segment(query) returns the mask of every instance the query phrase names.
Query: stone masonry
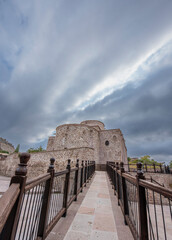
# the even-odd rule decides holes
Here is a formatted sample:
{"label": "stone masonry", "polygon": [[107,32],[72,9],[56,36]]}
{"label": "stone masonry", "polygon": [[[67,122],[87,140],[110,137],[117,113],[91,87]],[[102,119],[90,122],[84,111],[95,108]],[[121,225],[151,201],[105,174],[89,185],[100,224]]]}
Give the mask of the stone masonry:
{"label": "stone masonry", "polygon": [[120,129],[105,130],[104,125],[102,122],[94,120],[89,120],[81,122],[80,124],[67,124],[56,127],[56,135],[49,138],[47,147],[47,151],[61,150],[84,147],[91,148],[93,149],[93,154],[92,159],[96,160],[97,169],[99,169],[106,164],[106,161],[115,161],[127,163],[127,151],[122,133]]}
{"label": "stone masonry", "polygon": [[9,153],[13,153],[15,150],[14,146],[5,139],[4,139],[0,137],[0,150],[8,151]]}
{"label": "stone masonry", "polygon": [[[31,178],[47,172],[50,157],[54,157],[56,159],[55,164],[55,170],[57,171],[66,168],[67,159],[71,159],[73,166],[76,162],[76,159],[83,160],[95,160],[97,169],[101,170],[105,169],[106,161],[115,161],[127,163],[127,151],[122,133],[119,129],[106,130],[103,123],[99,121],[93,120],[82,121],[80,124],[66,124],[56,127],[56,135],[49,137],[46,151],[36,153],[32,153],[28,166],[28,177]],[[12,176],[13,175],[18,163],[18,154],[14,153],[9,155],[4,161],[0,161],[0,175]]]}

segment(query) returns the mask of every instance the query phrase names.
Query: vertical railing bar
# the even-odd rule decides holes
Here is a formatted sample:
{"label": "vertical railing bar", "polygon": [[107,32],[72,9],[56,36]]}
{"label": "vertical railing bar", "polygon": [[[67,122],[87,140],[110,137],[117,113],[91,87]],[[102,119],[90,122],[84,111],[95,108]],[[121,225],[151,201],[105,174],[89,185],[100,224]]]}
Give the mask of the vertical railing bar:
{"label": "vertical railing bar", "polygon": [[153,190],[153,203],[154,207],[155,219],[156,227],[157,239],[159,240],[158,228],[157,219],[156,206],[155,199],[155,195]]}
{"label": "vertical railing bar", "polygon": [[53,199],[52,206],[52,211],[53,209],[52,214],[51,221],[52,221],[56,214],[56,193],[57,195],[56,191],[57,193],[56,185],[55,187],[51,194],[53,195],[52,198]]}
{"label": "vertical railing bar", "polygon": [[[33,223],[33,218],[36,204],[35,203],[35,199],[37,195],[37,190],[38,184],[35,188],[36,193],[35,191],[33,199],[34,205],[32,209],[32,211],[30,217],[28,231],[27,235],[28,237],[31,229],[31,218]],[[34,187],[33,190],[34,192]]]}
{"label": "vertical railing bar", "polygon": [[29,212],[28,216],[29,214],[29,218],[26,219],[30,219],[28,221],[28,226],[26,230],[26,236],[30,235],[28,234],[29,232],[31,220],[31,217],[33,212],[33,208],[32,207],[34,202],[35,196],[36,194],[33,193],[34,189],[35,188],[30,189],[32,190],[31,193],[31,200],[29,205],[30,207]]}
{"label": "vertical railing bar", "polygon": [[53,209],[53,190],[54,192],[53,188],[54,184],[54,180],[53,178],[52,188],[50,194],[50,201],[48,215],[48,223],[50,219],[51,222],[51,218]]}
{"label": "vertical railing bar", "polygon": [[134,211],[134,220],[136,229],[137,229],[137,225],[136,212],[136,196],[135,198],[136,194],[136,188],[133,184],[134,191],[134,195],[132,196],[134,196],[133,203],[134,203],[133,207]]}
{"label": "vertical railing bar", "polygon": [[31,240],[33,236],[36,229],[35,227],[36,225],[37,218],[37,214],[39,206],[39,202],[41,198],[41,189],[42,183],[41,183],[37,186],[39,186],[40,195],[39,193],[37,199],[36,204],[37,202],[34,216],[34,221],[31,227],[31,231],[29,240]]}
{"label": "vertical railing bar", "polygon": [[137,220],[138,220],[136,216],[137,204],[136,193],[137,195],[136,187],[134,184],[134,191],[135,195],[133,196],[135,196],[134,200],[135,210],[134,211],[135,215],[134,213],[135,218],[135,222],[136,228],[137,230]]}
{"label": "vertical railing bar", "polygon": [[166,233],[166,229],[164,217],[164,212],[162,202],[162,197],[160,193],[160,198],[161,208],[162,214],[163,224],[164,232],[165,240],[167,239]]}
{"label": "vertical railing bar", "polygon": [[25,234],[27,237],[26,233],[27,231],[28,221],[27,221],[29,214],[30,216],[31,207],[29,207],[30,206],[31,206],[32,197],[31,194],[31,190],[33,189],[30,189],[29,192],[30,197],[29,200],[28,207],[26,219],[24,230],[23,240],[25,238]]}
{"label": "vertical railing bar", "polygon": [[34,217],[34,221],[32,221],[31,229],[30,232],[30,236],[34,235],[33,234],[33,229],[35,225],[34,223],[36,222],[36,214],[38,207],[38,205],[41,193],[40,188],[41,188],[41,184],[37,185],[38,189],[38,193],[35,206]]}
{"label": "vertical railing bar", "polygon": [[81,193],[83,190],[83,183],[84,169],[83,161],[82,159],[81,168],[81,176],[80,183]]}
{"label": "vertical railing bar", "polygon": [[135,211],[136,223],[136,227],[138,233],[138,222],[137,209],[137,189],[135,185]]}
{"label": "vertical railing bar", "polygon": [[[134,211],[134,201],[131,200],[131,214],[133,225],[135,225]],[[135,185],[131,184],[132,194],[133,197],[134,195],[134,186]]]}
{"label": "vertical railing bar", "polygon": [[144,175],[143,174],[142,167],[142,163],[137,163],[137,172],[136,179],[137,185],[136,183],[137,189],[138,206],[139,220],[139,236],[140,240],[143,240],[148,238],[148,225],[147,220],[146,201],[146,197],[145,188],[142,186],[140,186],[139,182],[141,179],[145,179]]}
{"label": "vertical railing bar", "polygon": [[55,200],[55,201],[56,215],[59,211],[59,197],[61,190],[60,192],[61,187],[60,183],[61,184],[60,178],[56,178],[57,188],[57,194]]}
{"label": "vertical railing bar", "polygon": [[52,221],[55,216],[56,216],[57,212],[57,208],[58,210],[57,206],[58,200],[57,202],[58,192],[58,177],[55,178],[54,193],[53,192],[54,196],[54,202],[53,206],[54,210],[54,214],[52,219]]}
{"label": "vertical railing bar", "polygon": [[54,178],[53,181],[52,187],[50,195],[50,206],[49,210],[48,223],[50,221],[51,222],[53,218],[54,214],[54,210],[55,198],[54,200],[55,196],[56,184],[56,178]]}
{"label": "vertical railing bar", "polygon": [[148,189],[146,189],[146,193],[147,197],[146,203],[148,214],[149,220],[149,224],[150,228],[149,226],[150,230],[150,236],[153,236],[153,239],[155,239],[155,236],[153,230],[151,218],[149,206],[149,200]]}
{"label": "vertical railing bar", "polygon": [[46,181],[45,183],[45,187],[43,195],[43,201],[42,203],[40,216],[38,230],[37,237],[42,238],[44,240],[45,238],[47,226],[48,219],[50,206],[50,200],[52,187],[54,176],[54,164],[55,160],[54,158],[50,158],[50,163],[49,167],[47,171],[48,174],[49,172],[49,177]]}
{"label": "vertical railing bar", "polygon": [[76,166],[77,170],[76,168],[74,179],[74,190],[73,194],[75,195],[75,199],[73,200],[77,201],[77,197],[78,187],[78,177],[79,173],[78,175],[79,171],[79,159],[77,159]]}
{"label": "vertical railing bar", "polygon": [[58,212],[58,187],[57,189],[58,185],[58,178],[57,176],[54,180],[54,202],[53,206],[54,210],[54,214],[51,220],[52,221],[54,217],[55,217]]}
{"label": "vertical railing bar", "polygon": [[[138,197],[137,196],[139,195],[136,195],[137,209],[136,207],[137,214],[137,232],[139,232],[139,220],[138,222],[139,217],[138,216],[139,216],[138,209]],[[135,190],[138,191],[138,189]]]}
{"label": "vertical railing bar", "polygon": [[64,185],[64,191],[63,202],[63,206],[65,209],[65,214],[64,212],[63,217],[66,217],[67,213],[67,208],[68,198],[69,190],[69,186],[70,182],[69,184],[70,178],[70,168],[71,170],[70,161],[72,160],[68,159],[67,170],[68,168],[68,173],[66,173]]}
{"label": "vertical railing bar", "polygon": [[169,206],[171,218],[172,220],[172,210],[171,206],[170,199],[168,199],[169,203]]}
{"label": "vertical railing bar", "polygon": [[[135,226],[135,222],[134,211],[134,198],[133,201],[131,201],[131,214],[133,223]],[[133,183],[131,187],[132,191],[132,196],[134,197],[134,187]]]}
{"label": "vertical railing bar", "polygon": [[45,187],[45,182],[41,184],[44,189],[43,188],[42,195],[40,195],[39,202],[36,214],[36,219],[35,217],[36,220],[34,228],[34,231],[32,236],[34,236],[34,232],[36,236],[38,232],[39,222],[41,211],[43,200],[44,193]]}
{"label": "vertical railing bar", "polygon": [[58,190],[59,190],[59,194],[57,196],[57,201],[56,199],[57,203],[56,204],[58,211],[62,208],[62,202],[60,201],[61,199],[61,193],[63,197],[62,186],[63,185],[64,185],[62,181],[60,179],[60,186]]}
{"label": "vertical railing bar", "polygon": [[54,195],[54,199],[55,203],[54,202],[55,214],[54,218],[56,216],[59,210],[58,209],[58,198],[60,189],[59,191],[59,187],[58,183],[59,185],[58,178],[57,176],[56,178],[56,182]]}
{"label": "vertical railing bar", "polygon": [[[21,211],[22,213],[23,206],[25,195],[25,194],[24,192],[22,199],[21,208],[20,209],[19,216],[21,216]],[[20,217],[19,217],[16,229],[16,233],[21,230],[18,229],[18,228]]]}
{"label": "vertical railing bar", "polygon": [[[147,206],[148,216],[149,219],[148,224],[149,222],[148,227],[150,239],[152,239],[152,230],[150,216],[149,209],[147,205],[145,206]],[[149,202],[148,197],[148,189],[145,189],[146,193],[146,199],[147,197],[146,201]],[[146,202],[146,204],[147,204],[147,203]],[[148,204],[149,204],[149,203],[148,202]]]}
{"label": "vertical railing bar", "polygon": [[56,202],[57,200],[57,205],[58,213],[60,209],[61,211],[62,205],[61,207],[62,203],[60,205],[60,199],[61,201],[60,196],[60,194],[58,194],[57,198]]}
{"label": "vertical railing bar", "polygon": [[[28,204],[27,203],[29,198],[29,194],[24,193],[24,198],[27,194],[27,198],[25,206],[23,210],[24,210],[24,211],[21,224],[19,235],[19,240],[20,238],[22,229],[23,229],[24,220],[26,212],[27,207],[28,209]],[[29,189],[29,191],[30,191],[30,190]]]}
{"label": "vertical railing bar", "polygon": [[[131,207],[131,200],[129,200],[129,216],[133,217],[132,216]],[[129,192],[127,189],[128,199],[130,199]],[[126,185],[130,184],[127,180],[127,182],[128,184]],[[131,189],[130,187],[131,191],[133,190]],[[132,220],[131,219],[131,221],[132,221]]]}

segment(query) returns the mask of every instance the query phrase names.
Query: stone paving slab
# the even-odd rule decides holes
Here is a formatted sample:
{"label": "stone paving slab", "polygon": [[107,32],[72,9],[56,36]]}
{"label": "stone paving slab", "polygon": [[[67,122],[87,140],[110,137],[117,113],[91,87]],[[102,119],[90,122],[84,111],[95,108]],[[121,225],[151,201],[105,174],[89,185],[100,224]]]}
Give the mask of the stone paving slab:
{"label": "stone paving slab", "polygon": [[9,187],[10,182],[11,178],[10,177],[0,176],[0,198],[4,192],[7,191],[7,190]]}
{"label": "stone paving slab", "polygon": [[[66,218],[61,218],[55,226],[47,237],[46,240],[85,240],[134,240],[128,226],[124,225],[124,219],[120,208],[117,204],[116,197],[115,197],[106,172],[102,172],[96,171],[92,179],[78,196],[78,200],[73,202],[69,208]],[[109,226],[107,226],[107,217],[110,216],[111,222]],[[106,214],[105,218],[102,219],[102,214]],[[81,228],[79,228],[80,222],[81,224]],[[102,224],[99,222],[102,221]],[[101,217],[100,221],[99,217]]]}
{"label": "stone paving slab", "polygon": [[85,240],[83,239],[92,240],[98,239],[101,240],[105,239],[112,240],[118,240],[118,236],[115,222],[110,198],[110,194],[108,188],[107,180],[105,172],[97,172],[92,183],[74,219],[64,239],[65,240]]}

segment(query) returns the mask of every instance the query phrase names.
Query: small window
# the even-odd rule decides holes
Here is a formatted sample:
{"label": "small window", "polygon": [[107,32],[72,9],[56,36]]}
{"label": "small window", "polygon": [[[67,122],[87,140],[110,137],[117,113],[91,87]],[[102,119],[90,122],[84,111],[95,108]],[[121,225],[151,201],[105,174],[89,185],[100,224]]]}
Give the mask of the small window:
{"label": "small window", "polygon": [[105,142],[106,147],[107,146],[109,145],[109,141],[107,139]]}

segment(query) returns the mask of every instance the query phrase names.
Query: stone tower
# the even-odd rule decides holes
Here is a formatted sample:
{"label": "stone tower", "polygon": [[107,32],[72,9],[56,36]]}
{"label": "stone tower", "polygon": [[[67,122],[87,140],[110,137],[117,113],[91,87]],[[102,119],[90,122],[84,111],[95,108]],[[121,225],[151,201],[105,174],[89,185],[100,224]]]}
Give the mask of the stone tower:
{"label": "stone tower", "polygon": [[[67,124],[61,125],[56,128],[56,135],[49,137],[47,147],[47,151],[54,151],[70,149],[75,149],[78,151],[85,149],[85,156],[88,150],[92,150],[92,155],[90,160],[95,160],[96,162],[97,169],[104,169],[105,167],[106,161],[110,161],[121,162],[127,163],[127,151],[122,133],[120,129],[114,129],[106,130],[104,125],[102,122],[95,120],[87,120],[77,124]],[[87,159],[86,155],[84,159]]]}

